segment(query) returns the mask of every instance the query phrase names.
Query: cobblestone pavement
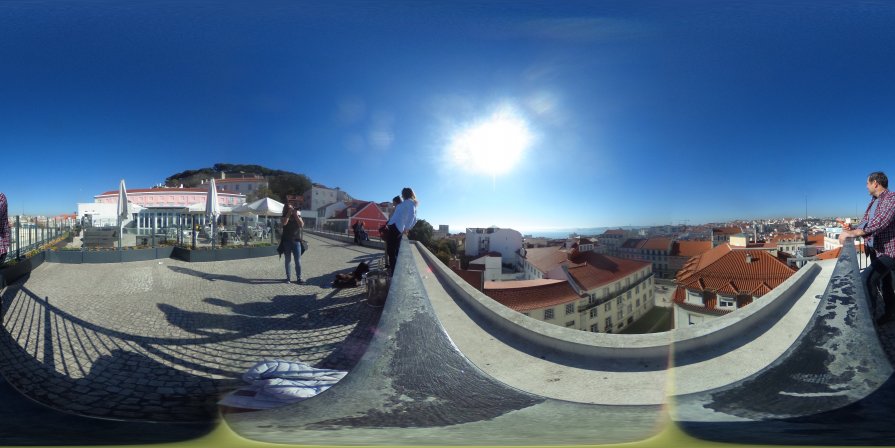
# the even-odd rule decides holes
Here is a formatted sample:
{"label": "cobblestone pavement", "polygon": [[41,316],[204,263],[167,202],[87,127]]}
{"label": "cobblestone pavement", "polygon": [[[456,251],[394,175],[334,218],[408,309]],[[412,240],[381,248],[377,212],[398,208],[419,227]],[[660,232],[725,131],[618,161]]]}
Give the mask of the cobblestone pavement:
{"label": "cobblestone pavement", "polygon": [[60,410],[81,415],[130,420],[165,421],[203,421],[216,418],[219,395],[242,385],[241,375],[257,361],[273,359],[300,360],[318,367],[350,370],[365,350],[381,311],[366,304],[363,288],[332,289],[330,285],[336,272],[350,272],[360,261],[379,262],[382,252],[308,235],[310,250],[301,258],[306,285],[285,284],[283,260],[273,257],[205,263],[188,263],[171,259],[115,264],[66,264],[44,263],[27,278],[2,290],[3,330],[0,334],[0,371],[8,383],[34,400]]}

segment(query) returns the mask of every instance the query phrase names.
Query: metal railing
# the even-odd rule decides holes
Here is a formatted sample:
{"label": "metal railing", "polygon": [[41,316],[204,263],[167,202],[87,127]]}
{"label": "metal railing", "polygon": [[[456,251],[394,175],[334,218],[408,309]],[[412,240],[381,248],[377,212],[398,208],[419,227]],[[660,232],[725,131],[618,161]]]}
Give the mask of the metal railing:
{"label": "metal railing", "polygon": [[72,230],[72,226],[54,219],[46,218],[27,218],[17,214],[10,226],[10,246],[3,263],[7,263],[11,260],[19,261],[30,252],[38,249],[65,235]]}

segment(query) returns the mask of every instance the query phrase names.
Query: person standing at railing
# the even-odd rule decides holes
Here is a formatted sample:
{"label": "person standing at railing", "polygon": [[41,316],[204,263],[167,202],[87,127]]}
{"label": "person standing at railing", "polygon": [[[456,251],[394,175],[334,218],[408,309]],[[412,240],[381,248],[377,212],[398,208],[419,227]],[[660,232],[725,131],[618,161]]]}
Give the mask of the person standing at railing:
{"label": "person standing at railing", "polygon": [[387,224],[388,231],[387,240],[387,249],[389,268],[389,276],[393,275],[397,257],[402,237],[412,229],[416,223],[417,219],[417,211],[418,201],[412,189],[407,187],[402,190],[402,195],[403,201],[396,207],[394,212]]}
{"label": "person standing at railing", "polygon": [[885,313],[877,321],[878,326],[895,320],[895,290],[892,283],[892,274],[895,270],[895,194],[888,189],[888,178],[883,172],[873,172],[868,177],[866,185],[869,193],[872,197],[861,222],[853,229],[844,229],[839,238],[840,244],[845,244],[847,238],[858,237],[865,237],[865,246],[871,261],[870,265],[862,274],[873,304],[873,311],[875,311],[877,300],[876,289],[880,288],[885,309]]}
{"label": "person standing at railing", "polygon": [[355,222],[352,226],[352,230],[354,233],[354,243],[358,245],[361,245],[360,234],[361,222],[359,221],[355,221]]}
{"label": "person standing at railing", "polygon": [[8,217],[8,206],[7,199],[4,193],[0,192],[0,263],[4,262],[10,249],[10,229]]}
{"label": "person standing at railing", "polygon": [[[388,243],[389,239],[389,229],[387,224],[380,226],[379,232],[379,236],[384,246],[385,253],[389,255],[389,247]],[[389,214],[389,219],[393,216],[397,207],[402,201],[401,196],[395,196],[392,201],[393,206],[391,211]],[[389,260],[388,256],[386,256],[386,268],[390,268],[391,264]]]}

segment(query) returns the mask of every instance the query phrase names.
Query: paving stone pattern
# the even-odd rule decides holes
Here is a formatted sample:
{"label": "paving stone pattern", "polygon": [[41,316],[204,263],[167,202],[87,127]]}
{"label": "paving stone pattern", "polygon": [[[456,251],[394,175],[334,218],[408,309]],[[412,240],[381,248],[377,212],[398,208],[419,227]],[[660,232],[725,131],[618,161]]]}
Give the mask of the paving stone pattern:
{"label": "paving stone pattern", "polygon": [[366,304],[364,288],[331,289],[330,285],[337,272],[349,272],[361,261],[381,263],[382,250],[361,247],[307,235],[311,248],[302,258],[304,285],[285,283],[283,260],[275,257],[204,263],[188,263],[170,259],[114,264],[43,264],[28,278],[6,288],[2,293],[3,330],[0,334],[0,372],[11,385],[34,400],[60,410],[86,416],[145,421],[204,421],[216,418],[219,396],[244,384],[240,376],[257,361],[274,359],[301,360],[317,367],[350,370],[365,351],[381,311]]}

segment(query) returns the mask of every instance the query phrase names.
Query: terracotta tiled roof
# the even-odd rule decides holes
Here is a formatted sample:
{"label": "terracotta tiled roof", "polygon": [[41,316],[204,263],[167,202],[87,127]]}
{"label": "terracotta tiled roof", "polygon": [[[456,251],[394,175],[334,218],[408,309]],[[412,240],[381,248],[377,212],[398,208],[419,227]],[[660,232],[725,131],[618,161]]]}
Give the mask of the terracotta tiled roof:
{"label": "terracotta tiled roof", "polygon": [[734,235],[743,232],[739,227],[732,226],[728,226],[730,227],[712,228],[714,234],[730,235]]}
{"label": "terracotta tiled roof", "polygon": [[651,263],[612,257],[591,252],[585,252],[572,260],[574,264],[570,263],[568,267],[569,275],[585,290],[591,290],[626,277],[646,267],[651,266]]}
{"label": "terracotta tiled roof", "polygon": [[775,243],[782,241],[790,241],[794,240],[803,241],[803,237],[801,234],[791,233],[786,233],[782,234],[778,234],[771,237],[771,241]]}
{"label": "terracotta tiled roof", "polygon": [[496,301],[516,311],[522,312],[559,305],[579,300],[579,296],[567,281],[542,279],[538,280],[493,282],[485,282],[484,293]]}
{"label": "terracotta tiled roof", "polygon": [[[796,271],[763,250],[732,250],[728,244],[722,244],[698,257],[691,259],[679,273],[676,282],[687,289],[712,292],[719,291],[736,294],[749,294],[759,298],[790,277]],[[751,262],[747,262],[747,258],[751,258]]]}
{"label": "terracotta tiled roof", "polygon": [[540,271],[546,273],[562,265],[567,267],[572,278],[586,290],[592,289],[625,277],[651,265],[651,263],[617,258],[591,252],[566,252],[556,247],[527,249],[526,259]]}
{"label": "terracotta tiled roof", "polygon": [[818,233],[816,234],[812,234],[808,235],[807,242],[808,245],[823,246],[824,244],[825,235],[822,233]]}
{"label": "terracotta tiled roof", "polygon": [[645,239],[635,239],[631,238],[626,240],[625,240],[621,246],[622,248],[631,249],[640,249],[647,240]]}
{"label": "terracotta tiled roof", "polygon": [[841,252],[841,247],[837,247],[837,248],[827,251],[820,253],[815,257],[819,260],[823,260],[836,259],[840,256]]}
{"label": "terracotta tiled roof", "polygon": [[691,257],[699,255],[711,249],[712,245],[712,241],[677,241],[674,243],[674,247],[672,254],[676,256]]}
{"label": "terracotta tiled roof", "polygon": [[660,237],[648,238],[641,247],[641,249],[648,250],[663,250],[668,251],[671,249],[672,241],[670,238]]}
{"label": "terracotta tiled roof", "polygon": [[546,247],[544,248],[532,248],[526,250],[526,260],[541,272],[546,273],[568,260],[568,254],[556,247]]}

